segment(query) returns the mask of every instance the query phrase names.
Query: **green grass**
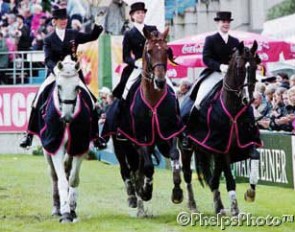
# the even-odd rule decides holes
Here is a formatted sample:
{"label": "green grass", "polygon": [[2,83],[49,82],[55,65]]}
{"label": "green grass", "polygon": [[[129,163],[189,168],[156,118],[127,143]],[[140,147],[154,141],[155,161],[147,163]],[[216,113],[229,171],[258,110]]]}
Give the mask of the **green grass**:
{"label": "green grass", "polygon": [[[187,211],[186,200],[180,205],[171,204],[170,197],[172,187],[171,174],[168,170],[156,170],[153,198],[151,202],[146,205],[152,218],[139,219],[135,217],[136,211],[128,208],[126,201],[126,194],[119,173],[119,167],[106,165],[95,161],[83,161],[81,172],[81,183],[79,189],[78,207],[77,212],[80,218],[79,223],[63,225],[59,223],[57,219],[51,217],[51,186],[46,163],[43,157],[23,155],[16,156],[12,155],[0,155],[0,232],[37,232],[41,231],[60,232],[70,232],[81,231],[85,232],[100,231],[144,231],[148,232],[155,231],[167,232],[186,231],[221,231],[220,227],[216,226],[205,227],[200,225],[183,227],[177,224],[176,219],[179,212]],[[258,186],[256,203],[246,203],[243,199],[243,194],[247,187],[247,184],[238,184],[237,189],[239,204],[241,211],[251,213],[255,216],[265,216],[269,214],[273,216],[280,216],[286,214],[295,214],[295,192],[291,189],[286,189],[275,187]],[[202,189],[195,179],[194,184],[196,200],[201,212],[208,216],[213,215],[212,196],[208,188]],[[295,223],[285,223],[277,227],[264,226],[260,227],[243,226],[226,228],[226,231],[275,231],[286,232],[295,230]],[[224,184],[221,184],[221,190],[225,205],[228,207],[229,203]]]}

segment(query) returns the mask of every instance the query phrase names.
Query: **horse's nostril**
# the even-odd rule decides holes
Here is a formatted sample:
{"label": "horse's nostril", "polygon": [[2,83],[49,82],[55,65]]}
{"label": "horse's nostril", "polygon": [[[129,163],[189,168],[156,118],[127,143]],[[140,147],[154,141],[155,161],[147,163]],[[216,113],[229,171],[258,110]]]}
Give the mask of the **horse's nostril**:
{"label": "horse's nostril", "polygon": [[68,115],[63,115],[62,117],[61,115],[61,120],[65,123],[69,123],[73,120],[72,116]]}
{"label": "horse's nostril", "polygon": [[158,88],[163,89],[165,85],[166,81],[165,79],[163,80],[155,80],[155,82]]}

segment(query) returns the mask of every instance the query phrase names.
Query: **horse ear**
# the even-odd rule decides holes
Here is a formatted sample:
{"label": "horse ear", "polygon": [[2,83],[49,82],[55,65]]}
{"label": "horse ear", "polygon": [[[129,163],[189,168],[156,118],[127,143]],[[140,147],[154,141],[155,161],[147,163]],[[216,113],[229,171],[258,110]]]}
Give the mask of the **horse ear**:
{"label": "horse ear", "polygon": [[61,61],[60,60],[57,64],[57,68],[60,70],[64,69],[63,68],[63,65]]}
{"label": "horse ear", "polygon": [[163,39],[165,40],[167,37],[169,33],[169,27],[166,27],[163,33]]}
{"label": "horse ear", "polygon": [[78,61],[75,65],[75,68],[78,72],[80,69],[80,63]]}
{"label": "horse ear", "polygon": [[174,64],[177,65],[179,64],[177,63],[176,63],[174,59],[173,50],[169,47],[167,51],[169,61]]}
{"label": "horse ear", "polygon": [[258,54],[256,54],[255,59],[257,64],[260,64],[261,62],[261,60]]}
{"label": "horse ear", "polygon": [[237,47],[238,50],[240,54],[243,52],[244,48],[244,43],[242,40]]}
{"label": "horse ear", "polygon": [[151,32],[145,27],[143,27],[143,33],[145,37],[149,40],[151,37]]}
{"label": "horse ear", "polygon": [[256,54],[255,53],[258,47],[258,44],[256,40],[254,40],[254,42],[250,50],[252,54]]}

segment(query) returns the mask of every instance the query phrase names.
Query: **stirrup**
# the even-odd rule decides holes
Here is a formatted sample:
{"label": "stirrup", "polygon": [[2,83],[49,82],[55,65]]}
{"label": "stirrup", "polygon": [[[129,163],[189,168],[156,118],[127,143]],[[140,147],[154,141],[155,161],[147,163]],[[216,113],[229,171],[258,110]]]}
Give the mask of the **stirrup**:
{"label": "stirrup", "polygon": [[119,133],[117,133],[116,136],[116,140],[119,141],[127,141],[127,139],[123,134]]}

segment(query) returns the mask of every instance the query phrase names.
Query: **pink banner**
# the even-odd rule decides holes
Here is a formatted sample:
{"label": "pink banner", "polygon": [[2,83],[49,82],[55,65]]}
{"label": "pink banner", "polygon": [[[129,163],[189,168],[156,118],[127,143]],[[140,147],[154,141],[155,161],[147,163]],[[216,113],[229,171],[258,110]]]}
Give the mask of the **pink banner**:
{"label": "pink banner", "polygon": [[31,109],[31,105],[37,91],[39,87],[33,86],[8,86],[2,87],[1,85],[0,90],[0,133],[15,132],[24,132],[26,131],[30,113]]}

